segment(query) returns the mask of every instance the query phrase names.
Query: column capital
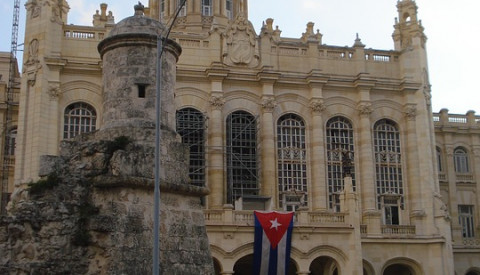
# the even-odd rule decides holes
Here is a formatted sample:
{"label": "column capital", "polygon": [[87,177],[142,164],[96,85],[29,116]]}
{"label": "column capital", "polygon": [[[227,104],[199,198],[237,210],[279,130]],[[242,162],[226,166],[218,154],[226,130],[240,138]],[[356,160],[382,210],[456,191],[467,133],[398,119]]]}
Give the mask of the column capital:
{"label": "column capital", "polygon": [[54,82],[49,82],[48,85],[48,93],[52,101],[57,100],[61,92],[60,85],[60,83],[56,81]]}

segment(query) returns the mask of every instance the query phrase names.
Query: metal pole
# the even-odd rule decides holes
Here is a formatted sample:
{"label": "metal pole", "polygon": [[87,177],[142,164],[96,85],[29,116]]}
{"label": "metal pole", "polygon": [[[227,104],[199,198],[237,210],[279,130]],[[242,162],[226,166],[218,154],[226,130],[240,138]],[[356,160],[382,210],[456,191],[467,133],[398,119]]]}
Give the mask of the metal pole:
{"label": "metal pole", "polygon": [[161,99],[160,99],[162,83],[162,47],[163,47],[161,34],[157,38],[157,59],[156,82],[156,121],[155,144],[155,172],[154,201],[154,231],[153,266],[153,275],[159,275],[160,268],[159,263],[159,236],[160,214],[160,160],[161,148],[160,144],[161,136]]}

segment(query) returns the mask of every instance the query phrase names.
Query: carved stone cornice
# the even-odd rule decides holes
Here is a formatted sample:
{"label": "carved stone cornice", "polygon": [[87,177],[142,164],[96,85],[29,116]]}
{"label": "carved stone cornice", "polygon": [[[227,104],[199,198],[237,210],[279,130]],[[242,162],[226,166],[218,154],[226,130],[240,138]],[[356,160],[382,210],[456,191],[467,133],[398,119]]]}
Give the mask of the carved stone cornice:
{"label": "carved stone cornice", "polygon": [[368,102],[362,102],[357,105],[357,109],[361,117],[362,116],[369,116],[371,115],[373,111],[372,104]]}
{"label": "carved stone cornice", "polygon": [[321,114],[324,110],[325,112],[326,107],[324,101],[319,99],[315,99],[317,100],[312,100],[310,104],[310,108],[312,113],[317,114]]}
{"label": "carved stone cornice", "polygon": [[221,110],[223,107],[225,103],[225,101],[223,97],[219,96],[211,96],[209,102],[211,106],[214,110]]}

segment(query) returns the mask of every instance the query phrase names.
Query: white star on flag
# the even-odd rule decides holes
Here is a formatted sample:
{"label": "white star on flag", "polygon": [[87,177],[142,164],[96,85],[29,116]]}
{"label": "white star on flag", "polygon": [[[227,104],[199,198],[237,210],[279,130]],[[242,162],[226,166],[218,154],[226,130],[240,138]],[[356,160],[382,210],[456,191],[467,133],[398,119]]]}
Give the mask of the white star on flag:
{"label": "white star on flag", "polygon": [[278,227],[282,225],[279,223],[278,222],[277,218],[274,219],[276,220],[270,220],[271,224],[271,225],[270,229],[274,228],[276,228],[274,229],[278,231]]}

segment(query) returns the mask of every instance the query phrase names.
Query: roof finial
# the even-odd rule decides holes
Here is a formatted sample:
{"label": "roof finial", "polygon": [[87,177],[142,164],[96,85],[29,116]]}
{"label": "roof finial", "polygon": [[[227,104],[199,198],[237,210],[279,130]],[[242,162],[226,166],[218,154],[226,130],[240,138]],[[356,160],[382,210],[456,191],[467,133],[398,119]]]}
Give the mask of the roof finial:
{"label": "roof finial", "polygon": [[133,14],[136,16],[143,16],[144,14],[144,5],[139,1],[138,0],[138,4],[134,6],[135,13]]}

